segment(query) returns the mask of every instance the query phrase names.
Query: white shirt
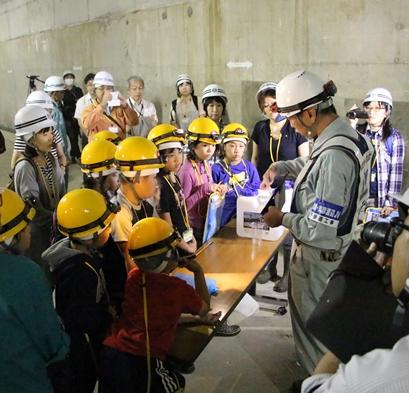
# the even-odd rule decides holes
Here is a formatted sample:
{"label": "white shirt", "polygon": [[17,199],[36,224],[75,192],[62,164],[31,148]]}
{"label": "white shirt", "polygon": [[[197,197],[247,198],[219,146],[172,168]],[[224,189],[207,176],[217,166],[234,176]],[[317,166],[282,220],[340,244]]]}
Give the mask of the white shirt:
{"label": "white shirt", "polygon": [[319,374],[311,376],[304,381],[302,387],[302,393],[401,393],[405,393],[409,392],[409,336],[405,336],[396,343],[392,350],[384,349],[376,349],[362,356],[353,356],[347,364],[340,366],[335,374]]}
{"label": "white shirt", "polygon": [[88,106],[92,103],[92,99],[90,94],[88,93],[79,99],[78,100],[76,104],[76,108],[74,116],[77,120],[79,120],[81,116],[81,114],[84,108]]}
{"label": "white shirt", "polygon": [[129,106],[134,110],[137,112],[138,116],[149,117],[154,116],[154,120],[157,124],[158,120],[157,113],[154,104],[142,98],[143,99],[139,102],[141,103],[136,103],[136,102],[133,98],[129,97],[127,101],[128,105]]}

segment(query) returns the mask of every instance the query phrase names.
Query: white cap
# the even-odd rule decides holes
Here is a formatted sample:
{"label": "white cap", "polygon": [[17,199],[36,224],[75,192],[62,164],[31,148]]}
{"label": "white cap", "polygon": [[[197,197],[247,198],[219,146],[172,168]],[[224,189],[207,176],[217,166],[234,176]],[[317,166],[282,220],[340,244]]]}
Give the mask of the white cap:
{"label": "white cap", "polygon": [[[155,175],[158,173],[159,173],[159,169],[155,168],[151,168],[149,169],[144,169],[140,171],[140,176],[142,177],[146,176]],[[129,178],[133,178],[137,175],[137,171],[121,171],[121,174],[126,177]]]}
{"label": "white cap", "polygon": [[203,89],[202,96],[202,102],[207,98],[219,97],[223,99],[226,104],[228,101],[225,91],[220,85],[216,84],[210,84]]}
{"label": "white cap", "polygon": [[368,92],[364,100],[363,101],[364,105],[365,103],[374,102],[382,102],[389,105],[392,109],[393,105],[393,101],[391,93],[386,89],[384,88],[374,88]]}
{"label": "white cap", "polygon": [[52,127],[56,125],[50,114],[44,109],[39,106],[32,105],[22,107],[16,114],[14,124],[15,124],[16,136],[21,136],[26,142],[35,134],[45,128]]}
{"label": "white cap", "polygon": [[188,74],[184,73],[179,75],[176,80],[176,87],[177,87],[182,84],[182,83],[187,82],[191,84],[192,84],[192,80],[190,76]]}
{"label": "white cap", "polygon": [[241,142],[245,145],[247,145],[247,139],[234,136],[230,136],[232,137],[223,138],[223,144],[225,144],[232,141],[236,141]]}
{"label": "white cap", "polygon": [[114,86],[114,81],[112,75],[106,71],[100,71],[96,73],[96,74],[93,81],[93,85],[96,87],[105,86]]}
{"label": "white cap", "polygon": [[39,106],[44,109],[53,109],[53,104],[51,99],[49,95],[43,91],[41,90],[36,90],[29,94],[29,95],[26,100],[26,105],[35,105]]}
{"label": "white cap", "polygon": [[174,149],[177,148],[182,149],[183,147],[182,143],[177,141],[172,141],[174,142],[168,142],[160,144],[156,147],[158,147],[158,150]]}
{"label": "white cap", "polygon": [[276,95],[278,111],[284,115],[290,117],[304,110],[326,101],[328,102],[328,106],[332,105],[332,100],[331,96],[335,94],[335,91],[330,93],[326,91],[324,87],[325,83],[315,74],[305,70],[301,70],[292,73],[283,78],[277,85],[276,90]]}
{"label": "white cap", "polygon": [[262,84],[259,88],[256,94],[256,95],[257,104],[259,99],[260,94],[266,91],[271,90],[275,92],[276,91],[277,83],[277,82],[270,81]]}
{"label": "white cap", "polygon": [[46,79],[44,87],[44,91],[47,92],[63,91],[65,90],[65,86],[63,78],[60,76],[51,76]]}

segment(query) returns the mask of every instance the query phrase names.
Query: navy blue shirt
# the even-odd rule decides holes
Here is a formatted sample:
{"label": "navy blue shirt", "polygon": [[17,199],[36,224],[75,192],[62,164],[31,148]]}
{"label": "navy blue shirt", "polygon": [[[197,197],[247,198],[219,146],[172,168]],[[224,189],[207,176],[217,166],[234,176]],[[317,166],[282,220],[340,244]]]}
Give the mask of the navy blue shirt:
{"label": "navy blue shirt", "polygon": [[[291,126],[288,120],[281,130],[281,135],[282,135],[277,159],[276,154],[277,150],[278,140],[273,139],[271,145],[271,150],[275,162],[280,161],[291,160],[298,157],[298,146],[308,141],[305,137],[295,131]],[[270,151],[270,120],[266,119],[256,123],[251,137],[258,147],[258,153],[257,168],[260,178],[262,177],[272,162]]]}

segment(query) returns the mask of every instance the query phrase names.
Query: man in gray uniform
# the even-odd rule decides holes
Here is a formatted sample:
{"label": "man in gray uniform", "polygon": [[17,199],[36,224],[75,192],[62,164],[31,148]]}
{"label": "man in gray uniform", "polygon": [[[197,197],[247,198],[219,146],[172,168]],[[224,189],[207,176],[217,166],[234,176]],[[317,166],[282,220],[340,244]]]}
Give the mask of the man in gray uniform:
{"label": "man in gray uniform", "polygon": [[336,269],[351,241],[354,228],[358,220],[358,215],[368,195],[370,161],[373,151],[369,140],[360,135],[345,122],[339,118],[333,105],[333,97],[337,90],[332,81],[325,83],[317,76],[307,71],[298,71],[285,77],[277,86],[277,104],[280,112],[288,117],[292,127],[302,134],[314,138],[314,144],[310,157],[300,157],[294,160],[273,163],[264,176],[261,188],[267,189],[277,175],[296,179],[294,190],[291,212],[284,214],[277,208],[270,208],[264,218],[266,223],[272,227],[283,225],[290,230],[294,238],[290,271],[290,285],[289,296],[294,337],[297,354],[304,368],[311,373],[320,359],[328,350],[306,330],[305,323],[317,304],[325,288],[329,274]]}

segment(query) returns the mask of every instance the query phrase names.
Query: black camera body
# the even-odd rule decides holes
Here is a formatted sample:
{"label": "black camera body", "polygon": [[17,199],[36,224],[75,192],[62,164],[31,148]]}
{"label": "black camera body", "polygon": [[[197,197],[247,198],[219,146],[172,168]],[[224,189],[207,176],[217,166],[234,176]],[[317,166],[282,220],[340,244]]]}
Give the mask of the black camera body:
{"label": "black camera body", "polygon": [[371,221],[364,224],[363,230],[361,234],[361,240],[365,243],[369,245],[373,242],[377,244],[377,250],[389,255],[392,254],[394,244],[397,238],[402,231],[403,225],[403,220],[399,218],[395,218],[388,222],[381,222]]}
{"label": "black camera body", "polygon": [[368,114],[364,111],[360,109],[357,108],[349,111],[346,113],[346,117],[353,120],[356,119],[368,119]]}

